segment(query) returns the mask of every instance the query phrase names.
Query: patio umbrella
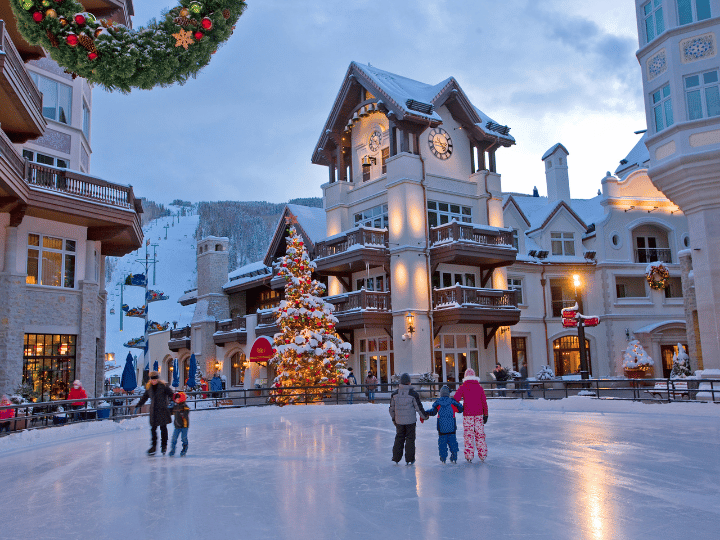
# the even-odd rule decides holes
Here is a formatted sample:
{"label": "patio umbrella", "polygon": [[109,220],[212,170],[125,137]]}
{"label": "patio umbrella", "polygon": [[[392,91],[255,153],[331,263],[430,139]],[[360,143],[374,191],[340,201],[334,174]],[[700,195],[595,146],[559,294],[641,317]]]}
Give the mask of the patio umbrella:
{"label": "patio umbrella", "polygon": [[128,353],[125,364],[124,369],[122,373],[120,386],[127,392],[133,392],[137,386],[137,381],[134,367],[132,354]]}
{"label": "patio umbrella", "polygon": [[153,371],[158,372],[159,368],[158,361],[156,360],[153,365]]}
{"label": "patio umbrella", "polygon": [[143,371],[143,385],[145,385],[149,380],[149,363],[147,363]]}
{"label": "patio umbrella", "polygon": [[196,380],[197,366],[196,359],[194,353],[190,356],[189,372],[188,379],[186,384],[189,389],[195,388],[196,384]]}
{"label": "patio umbrella", "polygon": [[172,386],[177,389],[180,385],[179,378],[178,359],[176,357],[173,361],[173,373]]}

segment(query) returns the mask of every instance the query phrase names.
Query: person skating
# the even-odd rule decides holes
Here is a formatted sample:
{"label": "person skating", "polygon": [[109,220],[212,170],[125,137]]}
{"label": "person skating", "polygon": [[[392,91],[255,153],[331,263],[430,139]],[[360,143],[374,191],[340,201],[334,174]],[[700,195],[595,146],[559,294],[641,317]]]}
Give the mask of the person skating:
{"label": "person skating", "polygon": [[365,384],[367,389],[366,393],[369,403],[374,403],[375,397],[375,393],[377,389],[378,380],[377,379],[372,371],[369,371],[365,380]]}
{"label": "person skating", "polygon": [[393,449],[392,461],[397,464],[403,456],[403,448],[407,465],[412,465],[415,461],[416,413],[420,415],[421,422],[427,418],[418,394],[410,385],[411,379],[409,373],[403,373],[400,378],[400,384],[397,390],[392,393],[390,401],[389,412],[396,429],[396,434]]}
{"label": "person skating", "polygon": [[159,375],[155,370],[149,373],[149,382],[147,383],[145,392],[136,406],[135,411],[139,412],[140,408],[150,399],[149,418],[151,433],[151,446],[146,453],[149,455],[154,455],[157,448],[157,428],[160,427],[161,437],[161,451],[164,455],[167,449],[168,435],[167,425],[172,421],[169,407],[168,406],[168,400],[173,398],[173,391],[169,388],[165,382],[160,380]]}
{"label": "person skating", "polygon": [[462,384],[452,397],[458,402],[462,400],[464,405],[463,416],[464,454],[467,461],[471,463],[476,449],[481,462],[487,458],[487,445],[484,430],[484,426],[488,418],[488,407],[485,393],[473,369],[467,369]]}
{"label": "person skating", "polygon": [[170,456],[174,456],[178,437],[181,436],[182,440],[182,449],[180,455],[181,457],[186,455],[188,448],[189,415],[190,409],[186,402],[187,397],[184,392],[176,392],[173,398],[175,404],[173,408],[174,420],[174,429],[171,442]]}
{"label": "person skating", "polygon": [[455,416],[455,412],[463,412],[463,406],[457,401],[450,397],[450,388],[445,384],[440,391],[440,396],[425,413],[430,416],[437,415],[438,444],[440,460],[444,465],[448,456],[448,446],[450,450],[450,460],[453,464],[457,462],[458,444],[456,436],[457,426]]}

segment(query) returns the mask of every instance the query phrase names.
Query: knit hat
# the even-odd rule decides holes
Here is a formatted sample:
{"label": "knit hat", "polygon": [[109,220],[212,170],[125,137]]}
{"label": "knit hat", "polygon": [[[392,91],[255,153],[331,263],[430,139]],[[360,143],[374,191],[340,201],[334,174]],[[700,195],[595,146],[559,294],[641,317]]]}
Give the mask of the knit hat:
{"label": "knit hat", "polygon": [[408,385],[411,384],[411,378],[409,374],[407,373],[402,373],[400,377],[400,384]]}
{"label": "knit hat", "polygon": [[469,368],[465,370],[464,377],[473,377],[475,376],[475,372],[473,369]]}
{"label": "knit hat", "polygon": [[444,384],[440,390],[440,397],[449,397],[450,395],[450,390],[448,386]]}
{"label": "knit hat", "polygon": [[156,371],[150,371],[149,374],[149,378],[152,379],[159,379],[159,373]]}
{"label": "knit hat", "polygon": [[73,382],[73,386],[77,386],[82,387],[82,384],[80,380],[74,380]]}
{"label": "knit hat", "polygon": [[181,403],[186,401],[187,397],[185,393],[183,392],[177,392],[176,394],[175,392],[173,399],[180,402]]}

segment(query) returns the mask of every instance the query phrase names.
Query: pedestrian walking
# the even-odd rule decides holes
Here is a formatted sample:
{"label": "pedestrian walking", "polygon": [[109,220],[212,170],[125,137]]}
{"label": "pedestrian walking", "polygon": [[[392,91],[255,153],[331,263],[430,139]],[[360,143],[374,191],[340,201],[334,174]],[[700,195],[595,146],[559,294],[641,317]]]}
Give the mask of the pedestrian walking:
{"label": "pedestrian walking", "polygon": [[476,449],[479,458],[483,463],[487,456],[487,447],[484,426],[488,419],[488,407],[485,393],[473,369],[467,369],[462,384],[452,397],[457,401],[463,401],[463,419],[464,453],[466,460],[471,463]]}
{"label": "pedestrian walking", "polygon": [[450,450],[450,460],[453,464],[457,462],[458,444],[456,436],[457,426],[455,415],[456,412],[463,412],[463,406],[457,401],[450,397],[450,388],[445,384],[440,391],[440,396],[425,413],[430,416],[438,415],[437,422],[439,458],[444,465],[448,456],[448,447]]}
{"label": "pedestrian walking", "polygon": [[353,402],[354,393],[355,385],[357,385],[357,380],[353,372],[353,368],[349,366],[347,376],[346,383],[349,387],[347,391],[348,393],[348,404],[352,404]]}
{"label": "pedestrian walking", "polygon": [[396,428],[396,434],[393,449],[392,461],[397,464],[403,456],[404,449],[406,464],[411,466],[415,461],[416,414],[420,415],[421,423],[427,418],[418,393],[411,386],[411,379],[409,373],[403,373],[400,377],[400,383],[398,389],[392,393],[389,408],[390,415]]}
{"label": "pedestrian walking", "polygon": [[139,413],[140,409],[149,399],[151,402],[149,408],[149,420],[151,432],[151,445],[147,452],[148,455],[155,455],[157,447],[157,428],[160,427],[161,437],[161,451],[163,455],[166,453],[168,438],[168,432],[167,425],[172,421],[168,400],[173,398],[174,394],[165,381],[160,380],[158,372],[153,371],[149,373],[149,382],[147,383],[145,392],[136,406],[135,410],[136,414]]}
{"label": "pedestrian walking", "polygon": [[373,372],[369,370],[367,376],[365,380],[367,398],[370,403],[374,403],[375,395],[377,388],[378,381]]}
{"label": "pedestrian walking", "polygon": [[506,370],[498,363],[492,374],[497,382],[498,395],[502,397],[506,397],[506,386],[509,376]]}

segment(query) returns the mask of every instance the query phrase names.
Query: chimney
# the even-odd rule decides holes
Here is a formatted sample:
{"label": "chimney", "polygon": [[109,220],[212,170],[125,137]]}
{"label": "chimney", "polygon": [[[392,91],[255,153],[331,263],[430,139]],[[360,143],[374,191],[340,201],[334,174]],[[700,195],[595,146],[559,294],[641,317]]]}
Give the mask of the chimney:
{"label": "chimney", "polygon": [[545,169],[548,201],[552,202],[560,200],[570,203],[569,177],[568,173],[567,156],[570,154],[562,144],[558,143],[552,147],[543,155],[542,160],[545,164]]}

